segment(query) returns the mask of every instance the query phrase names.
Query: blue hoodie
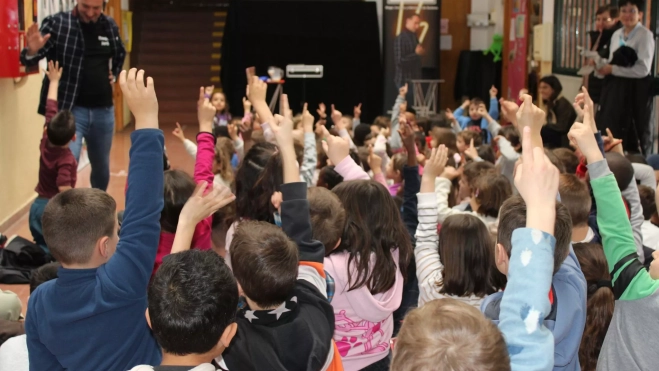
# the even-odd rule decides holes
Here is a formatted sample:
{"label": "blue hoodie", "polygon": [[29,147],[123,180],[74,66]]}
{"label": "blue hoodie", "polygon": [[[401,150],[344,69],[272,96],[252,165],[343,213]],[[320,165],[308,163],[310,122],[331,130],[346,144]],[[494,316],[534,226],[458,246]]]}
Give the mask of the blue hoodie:
{"label": "blue hoodie", "polygon": [[[554,274],[552,281],[552,290],[553,300],[551,312],[545,317],[544,325],[553,333],[555,346],[554,351],[554,371],[581,371],[578,353],[586,319],[586,281],[572,247],[570,247],[570,253],[561,266],[558,272]],[[485,298],[481,306],[481,310],[487,318],[499,325],[499,316],[501,300],[504,293],[498,292]]]}
{"label": "blue hoodie", "polygon": [[[470,116],[465,116],[465,112],[463,108],[459,106],[454,112],[454,116],[460,124],[462,130],[465,130],[469,124],[472,120]],[[499,111],[498,102],[496,98],[491,98],[490,101],[489,115],[495,120],[499,120]],[[490,143],[491,139],[491,134],[488,129],[489,123],[487,119],[484,116],[481,120],[480,127],[485,136],[484,144]]]}
{"label": "blue hoodie", "polygon": [[142,129],[131,133],[132,144],[126,198],[126,208],[116,252],[107,263],[92,269],[59,269],[58,278],[40,285],[30,297],[25,325],[29,358],[30,370],[125,370],[141,364],[159,365],[161,360],[161,351],[146,321],[145,314],[147,306],[147,287],[152,270],[160,236],[160,214],[163,207],[163,156],[164,136],[160,130]]}

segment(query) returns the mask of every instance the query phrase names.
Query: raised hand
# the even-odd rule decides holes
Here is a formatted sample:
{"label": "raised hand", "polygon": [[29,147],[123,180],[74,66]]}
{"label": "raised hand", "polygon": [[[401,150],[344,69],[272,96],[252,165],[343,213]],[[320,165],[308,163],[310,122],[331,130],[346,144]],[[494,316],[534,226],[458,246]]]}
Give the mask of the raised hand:
{"label": "raised hand", "polygon": [[474,145],[474,139],[472,138],[469,146],[465,151],[465,155],[470,158],[473,159],[475,159],[479,157],[478,152]]}
{"label": "raised hand", "polygon": [[128,106],[136,119],[135,130],[153,128],[158,130],[158,102],[154,87],[154,81],[152,77],[148,77],[145,86],[144,77],[144,70],[137,71],[137,69],[133,68],[128,71],[122,71],[119,80],[120,86],[126,100]]}
{"label": "raised hand", "polygon": [[293,125],[292,120],[280,115],[274,115],[275,122],[271,126],[276,138],[277,144],[280,149],[288,148],[293,149],[294,142],[293,135]]}
{"label": "raised hand", "polygon": [[321,102],[318,107],[317,110],[317,112],[320,118],[322,119],[326,119],[327,115],[326,112],[326,108],[325,104]]}
{"label": "raised hand", "polygon": [[214,85],[212,85],[204,88],[204,91],[205,95],[210,96],[212,95],[215,89]]}
{"label": "raised hand", "polygon": [[338,165],[344,159],[349,156],[349,152],[350,148],[349,142],[343,138],[330,135],[325,140],[327,144],[326,154],[330,160],[334,165]]}
{"label": "raised hand", "polygon": [[531,127],[531,137],[534,146],[542,148],[542,140],[540,134],[542,127],[546,122],[546,113],[532,103],[532,99],[529,94],[523,95],[523,103],[516,114],[518,129],[522,132],[524,127]]}
{"label": "raised hand", "polygon": [[598,146],[594,135],[588,125],[576,122],[575,122],[568,133],[568,137],[572,143],[574,143],[585,157],[589,163],[595,162],[602,158],[602,155]]}
{"label": "raised hand", "polygon": [[374,152],[374,147],[370,145],[369,150],[369,154],[367,160],[367,162],[372,171],[374,175],[379,174],[382,172],[381,165],[382,167],[382,158],[376,154]]}
{"label": "raised hand", "polygon": [[235,196],[228,187],[221,185],[211,185],[212,189],[208,192],[204,194],[208,186],[207,182],[203,181],[197,185],[193,194],[186,203],[182,209],[180,215],[180,219],[195,225],[208,217],[221,208],[227,205],[235,200]]}
{"label": "raised hand", "polygon": [[498,91],[497,89],[493,84],[489,92],[491,98],[496,98],[498,93]]}
{"label": "raised hand", "polygon": [[251,103],[256,106],[257,103],[266,103],[267,84],[259,79],[257,76],[253,76],[249,84],[249,93],[248,98]]}
{"label": "raised hand", "polygon": [[48,77],[50,82],[55,82],[60,80],[62,75],[63,69],[63,68],[59,66],[59,62],[57,61],[53,62],[51,59],[48,63],[48,71],[44,70],[44,72]]}
{"label": "raised hand", "polygon": [[[344,129],[345,129],[344,125],[341,124],[342,113],[335,108],[334,104],[332,104],[331,107],[331,117],[333,122],[335,126],[340,126]],[[340,130],[340,128],[337,128],[337,130]]]}
{"label": "raised hand", "polygon": [[27,49],[28,47],[27,55],[32,56],[36,55],[41,48],[43,48],[50,38],[51,34],[42,35],[40,31],[37,23],[33,23],[27,30],[26,39]]}
{"label": "raised hand", "polygon": [[489,115],[489,113],[484,104],[480,104],[478,108],[478,114],[484,117],[490,116]]}
{"label": "raised hand", "polygon": [[605,152],[616,152],[624,155],[624,151],[622,145],[623,140],[615,138],[611,132],[609,128],[606,128],[607,135],[602,136],[604,147]]}
{"label": "raised hand", "polygon": [[452,110],[447,108],[445,111],[445,115],[447,119],[451,121],[455,121],[456,120]]}
{"label": "raised hand", "polygon": [[399,96],[403,97],[407,97],[406,96],[408,92],[408,85],[407,83],[400,88],[399,89]]}
{"label": "raised hand", "polygon": [[212,132],[212,128],[213,120],[216,114],[216,108],[210,102],[208,98],[205,98],[204,91],[204,87],[200,88],[200,93],[197,110],[198,115],[199,129],[200,132]]}
{"label": "raised hand", "polygon": [[302,115],[302,120],[303,128],[305,133],[312,133],[314,129],[313,124],[314,126],[314,118],[312,114],[308,111],[308,103],[304,103]]}
{"label": "raised hand", "polygon": [[186,137],[185,137],[183,128],[181,126],[177,121],[176,123],[176,127],[173,131],[172,134],[182,141],[182,142],[185,141]]}
{"label": "raised hand", "polygon": [[[584,118],[583,121],[584,124],[589,125],[594,133],[598,132],[595,121],[594,103],[591,98],[586,88],[582,86],[582,92],[577,95],[573,105],[579,116]],[[587,113],[590,119],[586,120],[585,117]]]}
{"label": "raised hand", "polygon": [[244,114],[246,114],[251,111],[252,104],[251,103],[247,98],[248,97],[243,97],[242,103],[243,101]]}
{"label": "raised hand", "polygon": [[400,127],[398,131],[404,146],[410,155],[415,153],[415,135],[410,124],[405,120],[400,123]]}
{"label": "raised hand", "polygon": [[514,102],[505,100],[502,97],[499,101],[503,117],[517,127],[517,113],[520,107]]}
{"label": "raised hand", "polygon": [[426,163],[424,169],[423,179],[428,178],[432,179],[433,183],[433,188],[432,192],[434,192],[434,180],[445,172],[446,166],[448,159],[448,148],[443,144],[438,147],[432,149],[430,157],[426,159]]}
{"label": "raised hand", "polygon": [[280,115],[281,115],[290,120],[294,119],[293,118],[293,112],[290,108],[289,102],[287,94],[282,94],[280,98]]}
{"label": "raised hand", "polygon": [[359,119],[361,115],[362,111],[361,110],[362,103],[359,103],[358,105],[354,107],[353,112],[353,116],[355,119]]}

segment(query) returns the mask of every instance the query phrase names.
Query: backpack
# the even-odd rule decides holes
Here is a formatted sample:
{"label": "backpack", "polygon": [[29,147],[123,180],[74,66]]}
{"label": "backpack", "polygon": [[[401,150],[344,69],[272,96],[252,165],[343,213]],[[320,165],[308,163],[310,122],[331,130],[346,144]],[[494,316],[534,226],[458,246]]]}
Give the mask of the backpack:
{"label": "backpack", "polygon": [[5,284],[26,284],[30,282],[32,271],[53,260],[52,256],[48,254],[40,247],[27,239],[17,236],[4,248],[0,248],[0,283]]}

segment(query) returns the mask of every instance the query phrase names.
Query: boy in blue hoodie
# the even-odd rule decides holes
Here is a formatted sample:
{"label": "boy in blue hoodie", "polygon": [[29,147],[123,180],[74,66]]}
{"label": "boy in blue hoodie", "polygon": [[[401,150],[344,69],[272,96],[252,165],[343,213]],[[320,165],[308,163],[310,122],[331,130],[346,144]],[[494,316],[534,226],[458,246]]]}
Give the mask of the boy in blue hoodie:
{"label": "boy in blue hoodie", "polygon": [[152,78],[148,78],[145,86],[144,71],[131,70],[122,72],[119,79],[122,91],[129,107],[136,119],[136,130],[131,136],[132,142],[126,199],[126,208],[119,242],[115,200],[105,192],[97,189],[72,189],[54,196],[45,208],[43,216],[43,233],[53,256],[62,264],[57,279],[43,284],[30,297],[25,327],[31,370],[125,370],[140,364],[160,364],[161,351],[147,324],[144,314],[147,307],[147,287],[158,245],[160,229],[159,219],[163,204],[163,173],[162,169],[164,137],[158,127],[158,105]]}
{"label": "boy in blue hoodie", "polygon": [[[544,315],[544,324],[553,334],[555,347],[554,352],[554,370],[580,371],[578,352],[584,328],[586,317],[586,282],[577,259],[571,247],[572,224],[569,212],[565,206],[557,201],[556,206],[554,265],[554,272],[551,289],[548,293],[551,305],[551,311]],[[498,241],[495,251],[496,263],[500,272],[508,274],[512,247],[513,231],[526,225],[527,205],[521,197],[512,197],[503,204],[499,214]],[[495,323],[499,323],[500,318],[501,300],[505,293],[499,292],[487,297],[481,305],[481,311],[491,320]],[[542,124],[542,119],[530,126],[535,146],[542,148],[542,142],[539,135]],[[530,96],[525,95],[525,104],[530,104]],[[519,125],[522,131],[524,125]]]}
{"label": "boy in blue hoodie", "polygon": [[[454,118],[459,122],[461,130],[465,130],[471,126],[478,126],[483,134],[483,143],[490,143],[492,134],[488,130],[489,122],[493,120],[495,121],[499,119],[499,110],[497,98],[498,91],[493,85],[490,90],[490,106],[489,111],[485,110],[485,103],[479,98],[474,98],[471,100],[467,100],[457,109],[453,113]],[[464,113],[467,108],[469,109],[467,117]]]}

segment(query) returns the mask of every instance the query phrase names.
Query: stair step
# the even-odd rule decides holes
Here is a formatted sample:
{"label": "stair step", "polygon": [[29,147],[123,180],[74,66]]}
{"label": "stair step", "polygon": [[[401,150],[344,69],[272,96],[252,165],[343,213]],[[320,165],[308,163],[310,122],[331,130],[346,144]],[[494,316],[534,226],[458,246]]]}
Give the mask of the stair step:
{"label": "stair step", "polygon": [[222,47],[214,47],[212,42],[173,43],[159,43],[151,42],[141,45],[141,53],[146,55],[151,54],[172,54],[201,52],[202,51],[210,54],[219,52]]}
{"label": "stair step", "polygon": [[194,52],[196,53],[174,54],[147,54],[139,56],[139,64],[166,65],[173,65],[175,64],[184,65],[193,60],[201,62],[205,62],[207,66],[211,63],[215,63],[219,62],[219,58],[212,59],[212,53],[200,52]]}
{"label": "stair step", "polygon": [[223,31],[186,33],[165,31],[161,32],[153,32],[149,31],[142,34],[141,39],[142,46],[148,43],[160,42],[165,43],[186,43],[193,39],[196,42],[205,42],[210,43],[217,42],[221,42],[224,35]]}
{"label": "stair step", "polygon": [[185,113],[196,112],[197,108],[196,107],[197,97],[193,94],[186,99],[182,99],[172,100],[171,99],[165,100],[159,99],[159,113]]}
{"label": "stair step", "polygon": [[196,110],[191,111],[193,112],[187,113],[169,113],[171,112],[163,113],[159,113],[159,121],[162,125],[166,125],[173,124],[178,121],[182,125],[198,125],[198,122]]}
{"label": "stair step", "polygon": [[163,65],[140,63],[140,67],[153,76],[165,76],[180,75],[184,76],[209,73],[209,76],[219,75],[220,71],[213,71],[212,67],[209,67],[207,61],[197,61],[199,64],[192,64],[188,63],[183,65],[175,64],[177,65]]}
{"label": "stair step", "polygon": [[[155,22],[161,24],[164,22],[169,23],[175,22],[177,24],[180,22],[195,22],[198,24],[206,24],[207,19],[209,22],[217,18],[212,11],[186,11],[182,12],[176,11],[148,11],[143,13],[143,18],[144,22],[143,25],[151,22]],[[226,18],[226,12],[224,16]]]}

